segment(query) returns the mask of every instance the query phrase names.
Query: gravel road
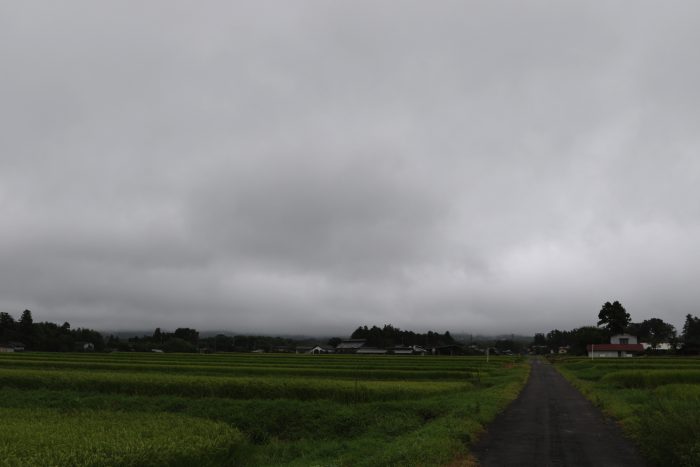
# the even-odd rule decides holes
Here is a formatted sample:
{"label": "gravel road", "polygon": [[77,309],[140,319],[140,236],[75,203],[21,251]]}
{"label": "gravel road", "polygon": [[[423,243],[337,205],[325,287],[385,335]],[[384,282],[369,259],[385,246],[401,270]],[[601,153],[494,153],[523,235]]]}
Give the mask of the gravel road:
{"label": "gravel road", "polygon": [[555,466],[640,467],[645,465],[635,448],[622,434],[621,430],[611,420],[606,420],[600,411],[587,400],[547,362],[542,360],[533,360],[530,378],[519,397],[489,426],[486,433],[472,450],[482,467],[528,466],[538,467]]}

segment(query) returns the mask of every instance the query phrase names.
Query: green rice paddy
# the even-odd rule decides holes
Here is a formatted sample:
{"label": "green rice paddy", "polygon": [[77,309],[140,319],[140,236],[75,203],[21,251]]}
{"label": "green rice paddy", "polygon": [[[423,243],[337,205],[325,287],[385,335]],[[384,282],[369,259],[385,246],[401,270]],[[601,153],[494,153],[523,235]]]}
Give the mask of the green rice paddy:
{"label": "green rice paddy", "polygon": [[527,378],[528,366],[517,358],[492,358],[488,364],[482,357],[378,356],[263,354],[71,354],[0,354],[0,466],[68,465],[83,466],[205,465],[216,466],[356,466],[455,465],[469,460],[469,446],[485,425],[516,396]]}

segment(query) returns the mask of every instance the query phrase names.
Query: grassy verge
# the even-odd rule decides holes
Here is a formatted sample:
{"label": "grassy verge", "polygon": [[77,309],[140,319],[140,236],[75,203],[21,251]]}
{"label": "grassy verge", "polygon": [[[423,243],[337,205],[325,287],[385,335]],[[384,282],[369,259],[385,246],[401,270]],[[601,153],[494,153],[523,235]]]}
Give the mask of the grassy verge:
{"label": "grassy verge", "polygon": [[605,360],[565,359],[557,362],[556,367],[561,373],[607,414],[617,419],[626,433],[636,442],[641,451],[652,465],[694,467],[700,465],[700,389],[700,360],[692,359],[648,358],[628,360]]}

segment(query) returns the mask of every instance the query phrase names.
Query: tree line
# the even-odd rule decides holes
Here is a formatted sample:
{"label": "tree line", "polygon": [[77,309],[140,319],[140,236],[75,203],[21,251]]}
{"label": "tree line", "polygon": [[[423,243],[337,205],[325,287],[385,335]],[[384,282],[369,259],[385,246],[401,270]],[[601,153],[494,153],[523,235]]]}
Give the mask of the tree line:
{"label": "tree line", "polygon": [[277,336],[243,335],[231,335],[219,334],[202,338],[196,329],[188,328],[178,328],[173,332],[162,331],[161,328],[156,328],[152,335],[136,336],[125,339],[110,335],[107,341],[107,347],[113,349],[121,351],[140,351],[147,352],[155,349],[168,352],[251,352],[256,350],[268,352],[279,351],[294,351],[297,347],[306,345],[311,346],[317,343],[317,339],[295,339]]}
{"label": "tree line", "polygon": [[60,325],[49,322],[34,322],[31,311],[25,309],[17,321],[8,313],[0,311],[0,345],[20,344],[27,349],[41,351],[71,351],[88,350],[102,351],[105,347],[105,343],[101,333],[92,329],[82,328],[72,329],[68,321]]}
{"label": "tree line", "polygon": [[397,346],[409,346],[438,347],[442,346],[455,345],[456,341],[452,337],[448,330],[441,334],[431,331],[424,333],[418,333],[411,331],[403,330],[390,324],[386,324],[381,328],[373,325],[370,329],[367,325],[358,327],[351,335],[351,339],[365,339],[369,347],[386,348],[391,348]]}
{"label": "tree line", "polygon": [[655,317],[638,322],[633,322],[630,314],[619,301],[604,303],[599,312],[597,326],[585,326],[568,331],[562,331],[555,329],[545,334],[540,332],[534,336],[533,347],[539,351],[556,352],[563,347],[568,347],[568,353],[582,355],[586,353],[586,346],[590,344],[602,344],[609,343],[612,335],[626,333],[636,336],[639,342],[644,342],[650,344],[650,351],[655,353],[660,343],[667,343],[676,351],[683,354],[700,354],[700,318],[687,314],[682,332],[679,336],[673,325]]}
{"label": "tree line", "polygon": [[[250,352],[255,350],[272,351],[292,351],[299,346],[312,346],[318,343],[317,339],[295,339],[280,337],[249,335],[228,335],[220,334],[202,338],[198,330],[187,327],[178,328],[171,332],[156,328],[152,334],[124,338],[111,334],[106,337],[98,331],[86,328],[72,329],[70,323],[34,322],[31,310],[25,310],[17,320],[8,312],[0,312],[0,346],[22,347],[26,350],[66,352],[79,351],[127,351],[150,352],[154,350],[161,350],[165,352],[197,352],[201,351]],[[330,343],[340,342],[340,338],[333,338]]]}
{"label": "tree line", "polygon": [[[126,338],[110,335],[105,339],[100,332],[86,328],[72,329],[69,323],[34,322],[31,311],[25,309],[17,321],[8,313],[0,311],[0,345],[20,344],[28,350],[45,351],[72,351],[95,350],[144,351],[161,350],[165,352],[186,352],[209,351],[213,352],[294,351],[297,347],[314,346],[320,342],[313,338],[300,339],[255,335],[229,335],[219,334],[202,338],[196,329],[185,327],[169,332],[158,328],[151,334]],[[585,326],[569,330],[552,330],[547,333],[536,333],[531,348],[540,353],[556,352],[563,347],[568,348],[568,354],[585,355],[587,345],[609,343],[611,335],[624,332],[637,336],[640,342],[649,342],[653,353],[660,343],[669,343],[678,353],[700,355],[700,318],[688,313],[680,336],[674,326],[658,318],[652,318],[638,322],[632,322],[631,316],[619,301],[605,303],[598,314],[597,326]],[[359,326],[351,335],[351,339],[365,339],[368,346],[382,348],[401,346],[441,347],[460,344],[447,331],[441,334],[433,331],[422,333],[406,330],[388,324],[381,327]],[[519,352],[527,350],[519,343],[507,340],[499,340],[493,344],[496,350]],[[332,337],[325,344],[334,347],[342,341],[339,337]]]}
{"label": "tree line", "polygon": [[[230,335],[220,334],[204,337],[195,329],[187,327],[178,328],[171,332],[156,328],[153,333],[140,336],[122,337],[111,334],[105,338],[100,332],[86,328],[72,329],[69,323],[34,322],[31,311],[26,309],[17,321],[8,313],[0,312],[0,345],[20,345],[27,350],[68,352],[73,351],[130,351],[149,352],[156,350],[167,352],[249,352],[256,351],[275,352],[292,352],[301,347],[312,347],[320,343],[317,338],[307,338],[295,339],[286,337],[255,335]],[[437,347],[457,344],[448,331],[441,334],[431,331],[420,333],[400,329],[389,324],[381,328],[374,326],[360,326],[352,334],[352,339],[366,339],[368,347],[391,348],[397,346],[412,346]],[[329,347],[335,347],[343,340],[338,337],[332,337],[323,343]]]}

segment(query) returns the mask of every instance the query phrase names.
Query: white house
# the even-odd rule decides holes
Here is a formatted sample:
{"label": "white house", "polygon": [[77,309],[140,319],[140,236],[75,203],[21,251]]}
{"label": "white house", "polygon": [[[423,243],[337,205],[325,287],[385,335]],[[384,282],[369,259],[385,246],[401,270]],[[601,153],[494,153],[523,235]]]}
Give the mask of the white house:
{"label": "white house", "polygon": [[610,340],[611,344],[589,344],[587,347],[588,356],[592,358],[607,358],[630,357],[643,353],[644,349],[643,345],[637,342],[637,337],[629,334],[618,334],[612,336]]}
{"label": "white house", "polygon": [[629,334],[617,334],[610,337],[610,344],[622,344],[620,345],[629,344],[639,344],[636,336]]}

